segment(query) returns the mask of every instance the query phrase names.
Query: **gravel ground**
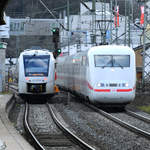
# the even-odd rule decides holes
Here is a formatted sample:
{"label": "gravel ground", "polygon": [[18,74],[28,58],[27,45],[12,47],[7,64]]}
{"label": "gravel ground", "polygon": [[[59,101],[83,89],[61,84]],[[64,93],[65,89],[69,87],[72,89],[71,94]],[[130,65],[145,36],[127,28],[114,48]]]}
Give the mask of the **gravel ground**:
{"label": "gravel ground", "polygon": [[143,122],[145,121],[141,121],[141,120],[131,116],[125,113],[113,113],[112,115],[124,121],[125,122],[130,124],[140,129],[150,133],[150,127],[149,123]]}
{"label": "gravel ground", "polygon": [[54,134],[53,135],[57,134],[59,134],[57,135],[62,134],[58,128],[53,121],[53,120],[50,115],[48,115],[49,113],[47,107],[44,105],[31,105],[30,108],[30,116],[29,118],[30,126],[32,126],[33,132],[34,130],[36,134],[41,133],[39,134],[49,133],[50,135]]}
{"label": "gravel ground", "polygon": [[113,122],[98,114],[90,109],[86,107],[75,99],[72,101],[67,105],[66,104],[66,97],[65,95],[62,103],[59,98],[57,102],[56,102],[57,96],[54,101],[57,103],[54,104],[58,111],[60,112],[67,124],[69,124],[76,133],[77,134],[83,139],[92,145],[96,145],[97,149],[108,150],[146,150],[150,149],[150,141],[131,132],[121,127]]}
{"label": "gravel ground", "polygon": [[133,102],[131,102],[131,104],[127,105],[131,107],[131,106],[134,107],[142,106],[146,106],[150,105],[150,95],[148,94],[143,95],[141,94],[137,94]]}
{"label": "gravel ground", "polygon": [[13,100],[15,101],[12,107],[8,113],[8,118],[9,118],[11,122],[13,122],[14,125],[19,132],[20,134],[24,135],[25,133],[23,125],[23,118],[25,106],[26,105],[18,103],[17,104],[16,99]]}
{"label": "gravel ground", "polygon": [[[75,145],[67,139],[66,138],[63,134],[63,133],[57,126],[54,122],[50,114],[49,113],[47,106],[43,104],[44,105],[37,105],[33,104],[35,105],[30,105],[29,118],[30,125],[32,128],[32,129],[36,135],[49,135],[49,141],[51,144],[50,140],[52,140],[54,144],[55,143],[54,140],[58,141],[56,143],[59,141],[59,146],[55,146],[47,147],[47,150],[78,150],[82,150],[76,145]],[[65,147],[60,146],[61,144],[61,142],[64,142],[69,145]]]}
{"label": "gravel ground", "polygon": [[[53,97],[53,98],[49,100],[49,103],[53,104],[60,113],[65,121],[72,129],[77,134],[83,138],[84,140],[93,145],[96,145],[98,150],[149,150],[150,148],[150,141],[146,139],[134,134],[135,133],[130,132],[109,120],[93,111],[74,99],[69,102],[69,104],[67,104],[67,95],[63,94],[60,94]],[[37,131],[36,127],[35,130],[38,132],[42,130],[42,132],[48,132],[55,133],[58,131],[55,127],[55,125],[51,125],[49,120],[52,119],[44,115],[47,113],[40,110],[44,109],[39,107],[37,111],[33,112],[35,119],[35,121],[41,123],[41,129],[40,127]],[[11,121],[13,121],[16,127],[20,132],[22,134],[24,133],[23,129],[22,118],[24,110],[24,105],[22,104],[18,104],[16,103],[11,111],[9,116],[10,116]],[[150,105],[150,96],[148,95],[140,96],[142,95],[137,95],[135,100],[129,105],[127,106],[136,111],[135,107],[143,105]],[[45,124],[45,128],[43,131],[42,126]],[[44,111],[48,111],[46,107]],[[43,124],[43,122],[47,122],[46,123]],[[148,116],[150,115],[145,114]]]}

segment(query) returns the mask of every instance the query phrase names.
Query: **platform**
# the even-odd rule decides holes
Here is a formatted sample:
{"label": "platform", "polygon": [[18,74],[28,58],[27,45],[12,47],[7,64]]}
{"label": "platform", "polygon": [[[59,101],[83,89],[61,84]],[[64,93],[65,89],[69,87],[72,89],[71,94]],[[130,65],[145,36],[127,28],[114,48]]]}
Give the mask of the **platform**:
{"label": "platform", "polygon": [[[7,115],[8,115],[5,110],[7,104],[9,100],[12,96],[11,94],[7,94],[1,95],[0,93],[0,150],[36,150],[20,135],[13,125],[9,120]],[[6,144],[6,148],[2,148],[3,145],[5,147]]]}

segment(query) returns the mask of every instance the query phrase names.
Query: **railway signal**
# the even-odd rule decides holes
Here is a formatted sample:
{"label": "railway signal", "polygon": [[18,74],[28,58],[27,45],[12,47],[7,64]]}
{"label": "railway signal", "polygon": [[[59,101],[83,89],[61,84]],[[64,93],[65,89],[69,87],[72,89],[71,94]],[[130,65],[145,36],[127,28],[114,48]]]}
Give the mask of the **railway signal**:
{"label": "railway signal", "polygon": [[55,49],[54,53],[53,53],[55,58],[59,55],[61,54],[61,49],[59,47],[59,34],[60,36],[59,32],[59,28],[54,28],[51,30],[53,34],[52,36],[54,45],[54,49]]}
{"label": "railway signal", "polygon": [[59,28],[54,28],[52,29],[53,37],[53,41],[54,43],[59,42]]}
{"label": "railway signal", "polygon": [[61,54],[61,49],[57,49],[57,54]]}
{"label": "railway signal", "polygon": [[61,49],[57,48],[57,50],[56,48],[53,54],[55,59],[57,57],[61,54]]}

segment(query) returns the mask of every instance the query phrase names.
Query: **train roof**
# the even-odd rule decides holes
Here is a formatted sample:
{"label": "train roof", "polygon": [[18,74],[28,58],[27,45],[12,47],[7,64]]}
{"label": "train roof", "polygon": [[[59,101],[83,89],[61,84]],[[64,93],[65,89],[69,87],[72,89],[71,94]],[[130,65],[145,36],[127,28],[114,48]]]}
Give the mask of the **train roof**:
{"label": "train roof", "polygon": [[88,54],[96,53],[103,54],[134,54],[133,48],[132,50],[130,47],[126,46],[110,45],[104,45],[102,46],[95,46],[89,49]]}
{"label": "train roof", "polygon": [[111,45],[104,45],[100,46],[95,46],[88,49],[90,50],[80,52],[73,55],[70,57],[77,57],[81,55],[93,55],[95,54],[108,55],[106,54],[111,55],[126,55],[131,54],[131,55],[133,54],[134,56],[134,50],[127,46]]}
{"label": "train roof", "polygon": [[51,55],[49,56],[53,59],[51,60],[55,60],[52,52],[49,52],[49,50],[45,49],[33,50],[35,49],[27,49],[22,52],[20,54],[19,58],[20,58],[24,55],[34,55],[38,56],[43,55]]}
{"label": "train roof", "polygon": [[32,49],[27,49],[23,51],[23,53],[22,51],[20,55],[25,55],[23,54],[28,55],[35,55],[33,54],[40,55],[53,55],[51,51],[50,53],[49,50],[45,49],[41,49],[37,50],[36,48],[36,50]]}
{"label": "train roof", "polygon": [[106,54],[111,55],[130,55],[128,54],[134,55],[134,50],[127,46],[113,45],[103,45],[101,46],[96,46],[89,48],[90,49],[86,51],[82,51],[78,53],[68,56],[69,55],[65,56],[62,56],[57,58],[57,61],[62,62],[66,60],[66,59],[69,60],[67,59],[77,58],[83,55],[93,55],[95,54],[108,55]]}

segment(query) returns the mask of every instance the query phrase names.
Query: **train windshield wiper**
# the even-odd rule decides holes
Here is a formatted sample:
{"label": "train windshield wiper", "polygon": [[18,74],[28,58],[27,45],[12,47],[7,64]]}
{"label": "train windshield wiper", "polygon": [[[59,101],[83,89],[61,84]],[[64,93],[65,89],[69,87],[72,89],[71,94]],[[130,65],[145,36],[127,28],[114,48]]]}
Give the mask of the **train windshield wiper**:
{"label": "train windshield wiper", "polygon": [[113,67],[119,67],[117,66],[121,67],[122,70],[123,68],[123,66],[118,62],[114,59],[113,62]]}
{"label": "train windshield wiper", "polygon": [[117,62],[116,65],[117,65],[122,68],[121,69],[125,68],[121,65],[121,64]]}
{"label": "train windshield wiper", "polygon": [[[108,61],[105,65],[101,66],[103,68],[108,67],[112,67],[112,61],[111,59],[110,61]],[[111,64],[110,66],[107,64]]]}

